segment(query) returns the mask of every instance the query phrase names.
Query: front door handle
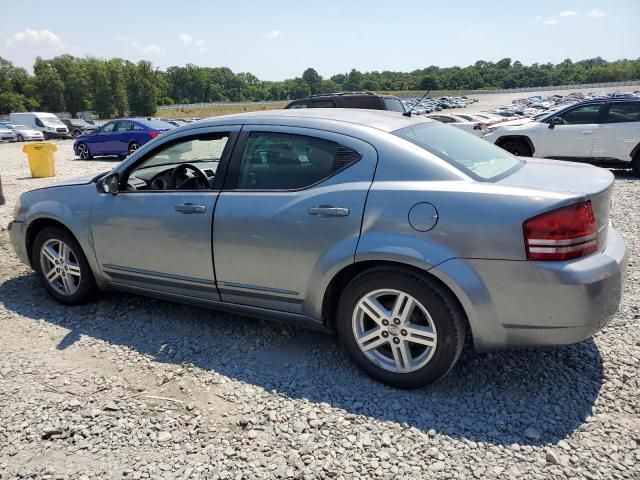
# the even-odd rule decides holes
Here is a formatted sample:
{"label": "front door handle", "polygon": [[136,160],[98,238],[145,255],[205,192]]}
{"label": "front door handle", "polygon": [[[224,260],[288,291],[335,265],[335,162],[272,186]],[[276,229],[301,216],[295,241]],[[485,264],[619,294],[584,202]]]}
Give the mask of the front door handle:
{"label": "front door handle", "polygon": [[585,135],[589,135],[594,133],[594,131],[593,131],[583,130],[585,131],[581,131],[581,134]]}
{"label": "front door handle", "polygon": [[206,212],[206,206],[189,203],[185,203],[175,206],[175,211],[185,214],[192,214],[197,213],[201,214]]}
{"label": "front door handle", "polygon": [[344,217],[349,215],[350,210],[347,208],[322,205],[317,207],[312,207],[307,210],[309,215],[324,217]]}

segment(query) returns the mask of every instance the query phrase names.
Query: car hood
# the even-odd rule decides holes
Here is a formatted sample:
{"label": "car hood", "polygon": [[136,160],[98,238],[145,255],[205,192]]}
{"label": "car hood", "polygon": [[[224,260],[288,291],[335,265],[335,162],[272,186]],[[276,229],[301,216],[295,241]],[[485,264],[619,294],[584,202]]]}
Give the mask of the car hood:
{"label": "car hood", "polygon": [[536,121],[530,118],[518,118],[520,119],[505,121],[501,122],[492,124],[491,126],[495,128],[496,127],[497,127],[520,126],[534,122]]}
{"label": "car hood", "polygon": [[39,131],[30,129],[17,129],[16,131],[23,134],[28,135],[41,135],[43,134]]}
{"label": "car hood", "polygon": [[49,185],[48,188],[52,187],[71,186],[78,185],[82,185],[90,183],[95,179],[103,174],[98,175],[95,173],[92,174],[90,174],[72,178],[61,182],[57,182]]}
{"label": "car hood", "polygon": [[556,160],[532,158],[522,158],[524,165],[516,172],[496,182],[505,186],[579,194],[591,195],[600,193],[606,190],[613,184],[614,176],[609,170],[578,163]]}

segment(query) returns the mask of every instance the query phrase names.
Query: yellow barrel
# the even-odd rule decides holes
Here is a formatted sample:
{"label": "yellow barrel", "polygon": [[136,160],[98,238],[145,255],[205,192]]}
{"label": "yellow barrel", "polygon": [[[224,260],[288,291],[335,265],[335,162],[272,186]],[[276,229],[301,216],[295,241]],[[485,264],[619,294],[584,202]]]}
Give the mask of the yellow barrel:
{"label": "yellow barrel", "polygon": [[55,166],[55,152],[57,151],[57,147],[54,143],[41,142],[36,143],[31,143],[23,145],[23,152],[27,154],[32,177],[51,177],[56,175]]}

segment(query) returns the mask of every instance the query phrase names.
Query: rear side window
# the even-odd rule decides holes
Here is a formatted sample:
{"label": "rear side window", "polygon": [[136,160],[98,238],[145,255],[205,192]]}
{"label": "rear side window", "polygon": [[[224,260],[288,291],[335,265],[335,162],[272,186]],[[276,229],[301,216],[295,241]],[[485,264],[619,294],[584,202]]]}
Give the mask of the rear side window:
{"label": "rear side window", "polygon": [[327,178],[337,172],[362,158],[356,151],[332,141],[308,136],[270,132],[252,132],[248,138],[241,163],[237,188],[257,190],[291,190],[309,187]]}
{"label": "rear side window", "polygon": [[338,100],[339,104],[337,105],[341,108],[373,109],[377,109],[379,110],[384,109],[380,98],[375,96],[358,96],[350,97],[347,96],[343,97],[339,97]]}
{"label": "rear side window", "polygon": [[332,100],[315,100],[310,104],[308,108],[335,108],[336,106],[334,101]]}
{"label": "rear side window", "polygon": [[115,130],[113,131],[120,132],[126,132],[131,130],[132,128],[132,122],[128,121],[119,121],[116,126]]}
{"label": "rear side window", "polygon": [[393,98],[384,98],[383,100],[387,110],[392,111],[403,112],[405,111],[404,107],[402,103],[399,99]]}
{"label": "rear side window", "polygon": [[506,176],[520,168],[523,163],[517,158],[499,147],[477,137],[469,134],[455,127],[435,122],[430,122],[401,129],[392,133],[417,145],[454,166],[476,180],[483,181],[495,181]]}
{"label": "rear side window", "polygon": [[627,103],[615,103],[610,105],[609,110],[605,119],[605,123],[617,123],[636,122],[640,122],[640,102],[631,102]]}

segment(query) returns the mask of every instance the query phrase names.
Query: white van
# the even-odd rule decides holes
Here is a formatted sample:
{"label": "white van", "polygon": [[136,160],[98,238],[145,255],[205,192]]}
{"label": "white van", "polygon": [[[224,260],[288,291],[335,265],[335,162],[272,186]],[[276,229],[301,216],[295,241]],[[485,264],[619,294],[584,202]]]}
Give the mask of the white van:
{"label": "white van", "polygon": [[43,112],[23,112],[19,113],[10,113],[10,123],[24,125],[31,129],[39,131],[43,133],[45,139],[54,138],[70,138],[68,129],[64,123],[54,114]]}

